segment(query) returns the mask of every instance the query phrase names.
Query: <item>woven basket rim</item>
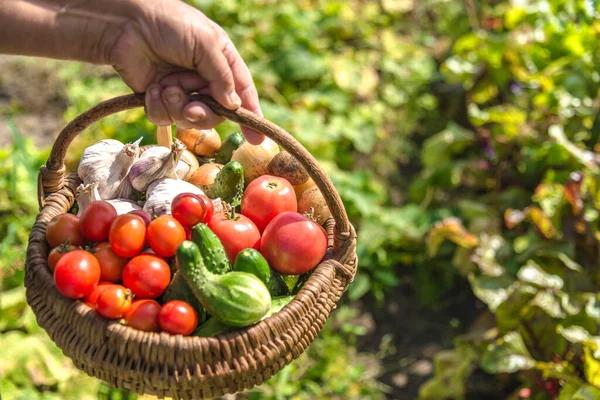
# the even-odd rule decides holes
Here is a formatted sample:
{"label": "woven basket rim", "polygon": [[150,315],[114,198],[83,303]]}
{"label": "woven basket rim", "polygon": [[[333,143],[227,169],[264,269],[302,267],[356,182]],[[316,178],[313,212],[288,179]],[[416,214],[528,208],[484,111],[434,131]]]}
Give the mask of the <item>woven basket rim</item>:
{"label": "woven basket rim", "polygon": [[78,368],[114,386],[161,397],[192,399],[215,396],[241,391],[262,383],[300,355],[312,342],[354,277],[357,265],[355,232],[348,220],[340,198],[332,184],[311,155],[290,135],[275,125],[243,109],[233,111],[225,109],[209,98],[197,97],[218,114],[266,134],[287,150],[303,164],[325,197],[333,216],[324,224],[328,233],[328,250],[326,255],[291,301],[278,312],[252,326],[209,337],[171,335],[164,332],[145,332],[102,318],[83,302],[65,298],[57,291],[47,264],[49,249],[45,239],[46,225],[51,218],[70,209],[75,200],[75,192],[81,181],[76,174],[67,175],[63,163],[67,147],[74,137],[95,121],[107,115],[143,104],[143,95],[129,95],[103,102],[70,122],[55,141],[49,160],[40,170],[38,185],[41,207],[30,236],[25,269],[25,282],[27,298],[39,324]]}

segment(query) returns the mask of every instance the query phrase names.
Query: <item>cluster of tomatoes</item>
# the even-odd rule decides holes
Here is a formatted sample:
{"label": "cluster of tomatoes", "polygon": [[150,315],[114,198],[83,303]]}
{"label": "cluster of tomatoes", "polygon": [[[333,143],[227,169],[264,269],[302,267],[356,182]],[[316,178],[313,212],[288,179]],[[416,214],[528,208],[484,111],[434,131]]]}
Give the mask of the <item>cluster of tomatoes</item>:
{"label": "cluster of tomatoes", "polygon": [[54,275],[54,281],[59,292],[69,298],[82,300],[99,314],[108,319],[123,319],[129,326],[146,331],[163,331],[173,334],[189,335],[197,326],[197,314],[187,302],[174,300],[161,305],[157,300],[165,291],[171,280],[171,270],[169,264],[180,243],[189,238],[190,228],[200,222],[209,222],[215,210],[212,201],[206,197],[192,194],[181,194],[174,199],[171,206],[173,216],[162,215],[154,219],[146,212],[138,210],[120,216],[109,202],[95,201],[87,206],[79,218],[72,214],[59,214],[47,224],[46,238],[52,249],[47,262]]}
{"label": "cluster of tomatoes", "polygon": [[155,218],[143,211],[137,210],[120,216],[109,202],[95,201],[86,206],[80,217],[72,214],[59,214],[47,224],[46,239],[52,249],[47,262],[54,275],[54,281],[59,292],[72,299],[81,299],[99,314],[108,319],[123,319],[127,325],[145,331],[163,331],[173,334],[189,335],[197,326],[197,314],[187,302],[172,300],[162,305],[157,301],[169,285],[171,278],[170,264],[179,245],[190,236],[192,227],[199,223],[206,223],[222,242],[229,259],[233,264],[238,253],[247,248],[254,248],[260,251],[273,269],[283,274],[302,274],[314,268],[324,256],[327,248],[327,238],[325,230],[311,219],[297,212],[297,201],[292,185],[283,178],[266,175],[253,180],[244,191],[241,203],[241,212],[215,212],[213,202],[207,197],[189,193],[181,193],[171,202],[171,215],[162,215]]}

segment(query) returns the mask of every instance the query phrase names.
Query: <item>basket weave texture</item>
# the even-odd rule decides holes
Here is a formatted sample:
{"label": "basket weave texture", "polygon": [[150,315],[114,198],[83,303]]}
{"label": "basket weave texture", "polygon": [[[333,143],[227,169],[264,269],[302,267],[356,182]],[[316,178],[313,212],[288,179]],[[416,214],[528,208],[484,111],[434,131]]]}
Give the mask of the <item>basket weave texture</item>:
{"label": "basket weave texture", "polygon": [[47,264],[49,249],[45,239],[46,225],[56,215],[67,212],[73,204],[75,190],[81,182],[76,174],[66,175],[64,160],[68,146],[75,137],[95,121],[120,111],[143,106],[144,94],[133,94],[115,98],[99,104],[72,120],[58,136],[46,165],[40,169],[38,184],[40,212],[30,234],[25,271],[27,301],[35,313],[38,323],[79,369],[114,386],[140,393],[177,399],[191,399],[210,398],[251,388],[264,382],[301,354],[311,344],[354,277],[357,267],[355,231],[349,222],[341,200],[332,183],[308,151],[289,134],[274,124],[244,109],[227,110],[208,96],[190,95],[191,100],[201,100],[219,115],[252,128],[271,138],[303,164],[323,194],[333,216],[324,224],[329,236],[329,248],[325,257],[292,301],[278,313],[250,327],[214,337],[186,337],[164,333],[143,332],[100,317],[83,302],[66,298],[57,291]]}

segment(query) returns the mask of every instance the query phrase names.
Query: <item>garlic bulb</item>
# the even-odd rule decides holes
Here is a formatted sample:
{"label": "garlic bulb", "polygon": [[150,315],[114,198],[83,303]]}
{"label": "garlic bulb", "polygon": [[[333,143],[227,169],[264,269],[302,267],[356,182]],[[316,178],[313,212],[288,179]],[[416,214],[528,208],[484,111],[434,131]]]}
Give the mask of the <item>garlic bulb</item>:
{"label": "garlic bulb", "polygon": [[[77,188],[76,194],[76,198],[79,207],[77,216],[80,216],[90,203],[102,200],[98,191],[98,182],[94,182],[88,185],[82,184]],[[104,200],[112,205],[115,209],[118,215],[129,213],[130,211],[142,209],[141,205],[130,199],[119,198],[117,199],[112,199]]]}
{"label": "garlic bulb", "polygon": [[182,154],[180,159],[176,167],[176,174],[179,179],[188,180],[195,172],[199,167],[199,162],[196,156],[189,150],[185,149]]}
{"label": "garlic bulb", "polygon": [[116,140],[110,139],[104,139],[85,149],[82,155],[77,173],[85,185],[98,182],[98,193],[102,199],[110,199],[118,197],[129,197],[132,193],[127,181],[127,176],[131,167],[139,155],[139,144],[143,138],[139,138],[136,142],[128,144],[124,144]]}
{"label": "garlic bulb", "polygon": [[142,207],[136,202],[132,200],[128,199],[113,199],[109,200],[105,200],[109,203],[114,207],[117,212],[117,215],[127,214],[128,213],[135,210],[142,210]]}
{"label": "garlic bulb", "polygon": [[78,204],[78,211],[77,215],[80,216],[90,203],[94,201],[102,200],[98,191],[98,182],[94,182],[89,184],[81,184],[77,187],[76,192],[76,200]]}
{"label": "garlic bulb", "polygon": [[204,195],[204,192],[192,184],[182,180],[167,178],[159,180],[149,185],[146,194],[146,201],[144,205],[143,210],[153,215],[171,214],[171,203],[176,196],[181,193],[193,193],[201,195]]}
{"label": "garlic bulb", "polygon": [[132,167],[129,174],[129,180],[133,188],[141,192],[145,192],[150,184],[155,181],[165,178],[170,178],[177,179],[176,167],[185,148],[182,142],[177,141],[171,145],[171,150],[163,146],[153,146],[144,151]]}

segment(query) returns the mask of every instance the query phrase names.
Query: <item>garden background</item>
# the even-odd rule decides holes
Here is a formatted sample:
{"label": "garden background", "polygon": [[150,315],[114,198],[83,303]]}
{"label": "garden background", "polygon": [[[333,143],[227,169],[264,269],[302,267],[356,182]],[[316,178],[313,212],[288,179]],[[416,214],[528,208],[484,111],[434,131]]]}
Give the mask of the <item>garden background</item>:
{"label": "garden background", "polygon": [[[318,158],[337,186],[358,233],[359,273],[340,306],[310,349],[266,384],[237,398],[264,399],[600,399],[600,309],[599,288],[600,128],[599,7],[593,0],[297,0],[194,0],[193,4],[226,29],[253,72],[266,117],[290,131]],[[65,122],[100,101],[129,92],[110,68],[56,61],[1,56],[0,61],[0,333],[0,393],[3,399],[135,399],[133,394],[111,389],[75,369],[40,329],[25,302],[23,272],[27,239],[37,211],[37,172],[49,154],[49,146]],[[83,148],[106,136],[129,142],[143,135],[148,143],[155,130],[139,109],[100,121],[73,143],[67,165],[74,171]],[[239,129],[227,122],[218,128],[222,136]]]}

